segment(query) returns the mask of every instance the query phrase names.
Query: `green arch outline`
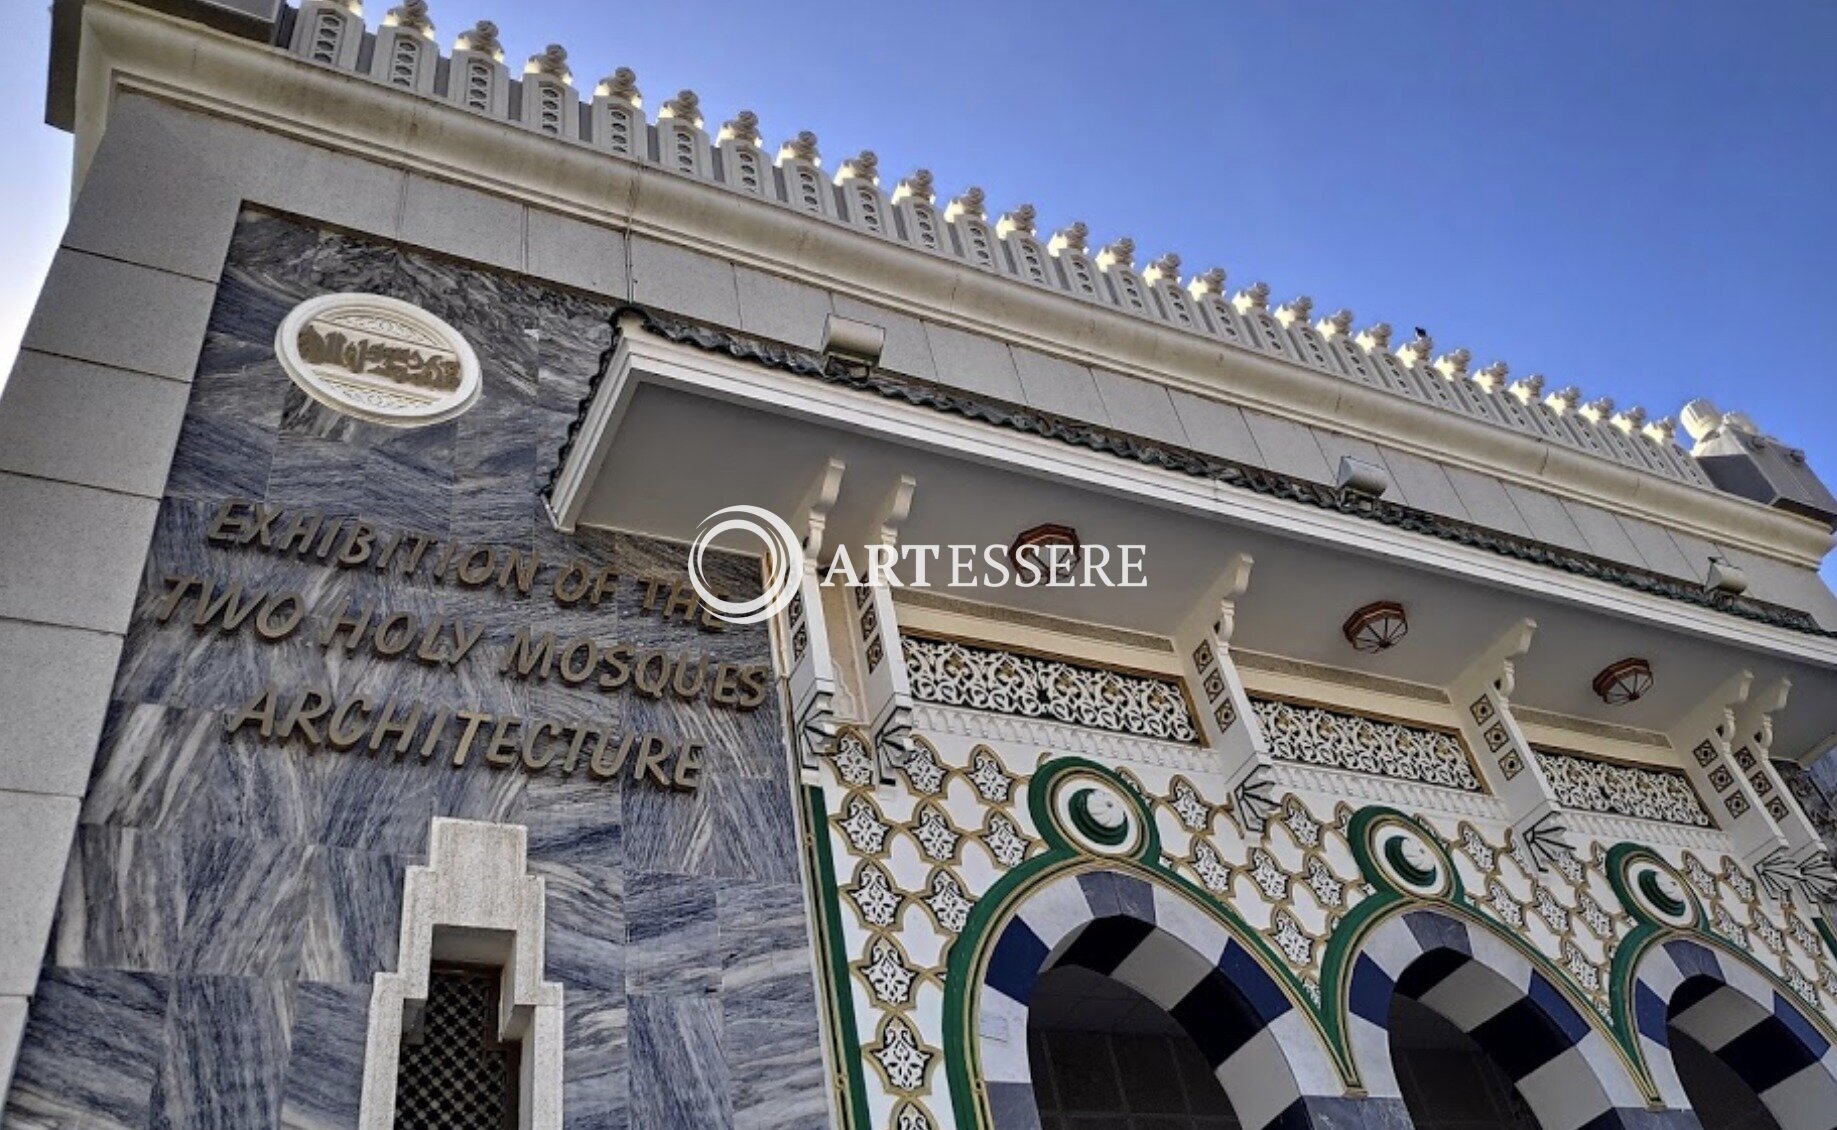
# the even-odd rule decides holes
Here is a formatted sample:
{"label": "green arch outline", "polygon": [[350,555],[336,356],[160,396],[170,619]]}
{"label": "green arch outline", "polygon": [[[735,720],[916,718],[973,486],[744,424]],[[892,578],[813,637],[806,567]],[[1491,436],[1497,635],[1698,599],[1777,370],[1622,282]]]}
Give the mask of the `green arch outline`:
{"label": "green arch outline", "polygon": [[[944,1089],[960,1126],[972,1130],[987,1126],[986,1093],[979,1079],[980,1050],[974,1027],[982,976],[999,930],[1034,890],[1066,874],[1112,870],[1167,887],[1209,916],[1254,958],[1314,1028],[1350,1096],[1362,1093],[1363,1084],[1351,1047],[1348,1019],[1351,971],[1372,933],[1392,918],[1415,909],[1435,910],[1505,942],[1537,969],[1613,1047],[1639,1091],[1655,1109],[1662,1101],[1638,1036],[1633,988],[1638,965],[1652,946],[1677,938],[1696,942],[1756,972],[1837,1047],[1837,1025],[1810,1007],[1783,981],[1706,926],[1707,908],[1698,898],[1698,921],[1683,929],[1654,922],[1627,898],[1620,881],[1625,862],[1640,852],[1672,866],[1648,846],[1625,840],[1608,848],[1607,867],[1610,884],[1636,926],[1615,948],[1608,975],[1609,1014],[1603,1017],[1567,971],[1487,914],[1468,894],[1442,836],[1417,818],[1387,805],[1366,805],[1348,823],[1348,840],[1361,872],[1375,891],[1344,914],[1322,945],[1320,1004],[1315,1004],[1282,955],[1234,909],[1200,885],[1174,871],[1163,858],[1154,809],[1128,779],[1087,758],[1066,756],[1042,764],[1028,783],[1027,805],[1047,849],[1003,874],[975,904],[962,932],[949,943],[943,1005]],[[820,786],[803,788],[813,842],[805,843],[821,893],[816,897],[837,1009],[828,1022],[837,1036],[836,1082],[845,1125],[868,1126],[869,1109],[853,1017],[848,956],[841,946],[843,919],[826,835],[826,799]],[[1081,847],[1060,828],[1051,804],[1052,782],[1070,771],[1091,774],[1112,783],[1133,807],[1145,835],[1131,853],[1099,855]],[[1370,853],[1366,831],[1379,819],[1396,819],[1422,831],[1450,869],[1450,888],[1442,895],[1419,896],[1394,889]],[[1837,952],[1837,930],[1819,913],[1809,915],[1829,957]]]}
{"label": "green arch outline", "polygon": [[[1042,765],[1029,785],[1028,803],[1049,849],[1009,871],[978,900],[962,932],[949,947],[943,1009],[946,1084],[958,1126],[970,1130],[987,1126],[986,1091],[980,1083],[980,1047],[974,1028],[986,964],[1001,930],[1035,890],[1055,879],[1084,872],[1119,871],[1171,889],[1216,921],[1229,937],[1238,942],[1284,992],[1293,1007],[1309,1021],[1344,1082],[1355,1087],[1351,1058],[1327,1032],[1317,1009],[1298,978],[1266,939],[1234,910],[1163,863],[1152,809],[1129,782],[1105,767],[1082,757],[1061,757]],[[1093,774],[1112,782],[1137,808],[1147,834],[1135,855],[1101,856],[1077,849],[1058,827],[1051,813],[1052,781],[1071,770]]]}

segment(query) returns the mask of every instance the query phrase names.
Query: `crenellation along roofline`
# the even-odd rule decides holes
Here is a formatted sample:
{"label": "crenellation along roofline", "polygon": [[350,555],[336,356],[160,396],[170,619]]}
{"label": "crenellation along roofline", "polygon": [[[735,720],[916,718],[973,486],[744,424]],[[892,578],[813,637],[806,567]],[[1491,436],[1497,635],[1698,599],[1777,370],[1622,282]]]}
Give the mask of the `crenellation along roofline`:
{"label": "crenellation along roofline", "polygon": [[[887,196],[864,175],[811,178],[814,139],[794,138],[778,161],[752,165],[759,191],[739,183],[739,163],[760,152],[741,129],[713,137],[687,118],[635,114],[648,151],[619,153],[589,138],[557,136],[506,112],[481,112],[332,63],[323,63],[118,0],[87,0],[71,106],[79,184],[118,91],[132,90],[382,163],[413,170],[789,277],[929,320],[1494,475],[1801,567],[1815,568],[1833,543],[1827,526],[1717,490],[1675,442],[1577,410],[1558,413],[1502,384],[1498,368],[1470,375],[1461,356],[1434,357],[1419,344],[1392,352],[1370,332],[1353,337],[1337,315],[1314,324],[1269,308],[1255,287],[1235,301],[1210,292],[1218,277],[1208,272],[1186,288],[1166,276],[1167,261],[1138,272],[1128,264],[1127,246],[1080,256],[1072,240],[1038,262],[1056,284],[1023,278],[1027,250],[1044,246],[1021,223],[988,221],[974,196],[950,210],[923,200],[923,181]],[[685,143],[698,166],[685,173],[656,160],[648,145]],[[458,61],[486,65],[490,83],[512,84],[500,58],[470,51]],[[523,84],[556,84],[556,58],[545,53]],[[578,109],[583,128],[618,98],[603,91]],[[1099,293],[1079,295],[1066,283],[1087,267]],[[926,250],[910,238],[928,226],[940,245]],[[517,104],[526,118],[538,98],[519,89]],[[878,208],[878,230],[849,208]],[[432,39],[417,38],[413,46],[438,58]],[[385,45],[366,41],[373,64]],[[974,261],[979,239],[993,259]],[[414,30],[384,27],[397,40]],[[309,0],[309,9],[346,9]]]}

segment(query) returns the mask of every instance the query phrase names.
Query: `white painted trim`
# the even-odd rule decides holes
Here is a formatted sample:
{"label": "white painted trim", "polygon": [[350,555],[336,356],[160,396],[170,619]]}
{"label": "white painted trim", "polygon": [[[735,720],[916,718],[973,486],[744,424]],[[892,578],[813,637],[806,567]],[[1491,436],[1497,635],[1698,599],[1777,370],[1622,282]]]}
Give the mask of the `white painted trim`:
{"label": "white painted trim", "polygon": [[569,458],[560,467],[548,495],[547,503],[551,520],[560,532],[572,533],[587,495],[608,454],[610,437],[616,433],[636,387],[622,378],[629,369],[631,325],[620,326],[621,338],[617,349],[589,404],[585,406],[580,428],[574,437],[571,452],[584,452],[586,458]]}
{"label": "white painted trim", "polygon": [[1153,322],[1005,278],[940,255],[926,255],[831,220],[814,219],[784,206],[446,105],[115,0],[92,0],[84,6],[76,99],[76,179],[79,184],[102,134],[113,94],[133,90],[386,165],[405,168],[719,257],[796,277],[842,294],[1213,399],[1244,405],[1666,526],[1737,550],[1815,568],[1832,545],[1832,532],[1813,522],[1721,492],[1668,479],[1329,374],[1231,346],[1214,337]]}

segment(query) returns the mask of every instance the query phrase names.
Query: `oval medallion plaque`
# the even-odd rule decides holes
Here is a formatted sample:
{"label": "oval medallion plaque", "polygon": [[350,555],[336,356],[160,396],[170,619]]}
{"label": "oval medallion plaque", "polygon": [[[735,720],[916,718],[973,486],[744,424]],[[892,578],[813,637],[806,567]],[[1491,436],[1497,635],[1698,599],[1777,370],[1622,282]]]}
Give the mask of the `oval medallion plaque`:
{"label": "oval medallion plaque", "polygon": [[308,395],[332,408],[365,420],[397,427],[418,427],[452,419],[469,409],[478,399],[482,385],[477,358],[469,344],[448,324],[412,304],[381,296],[348,292],[310,299],[291,310],[277,331],[275,351],[290,376]]}

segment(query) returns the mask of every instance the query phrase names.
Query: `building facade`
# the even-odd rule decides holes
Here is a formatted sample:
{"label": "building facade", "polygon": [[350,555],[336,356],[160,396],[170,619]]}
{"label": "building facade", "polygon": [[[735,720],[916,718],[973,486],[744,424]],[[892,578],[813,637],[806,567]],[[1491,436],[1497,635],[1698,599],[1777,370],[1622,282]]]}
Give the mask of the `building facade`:
{"label": "building facade", "polygon": [[[1683,427],[1372,326],[1114,242],[936,189],[928,172],[883,179],[871,152],[837,162],[806,132],[774,147],[751,112],[718,121],[691,92],[648,100],[631,70],[584,82],[559,46],[517,65],[483,23],[440,45],[425,4],[407,2],[369,26],[354,1],[57,0],[47,116],[77,141],[73,213],[0,407],[0,1001],[0,1075],[7,1127],[848,1127],[852,1130],[1837,1126],[1837,823],[1837,600],[1818,578],[1837,504],[1802,459],[1738,413],[1690,404]],[[742,505],[766,513],[767,550],[712,521]],[[988,571],[1027,548],[1043,583]]]}

